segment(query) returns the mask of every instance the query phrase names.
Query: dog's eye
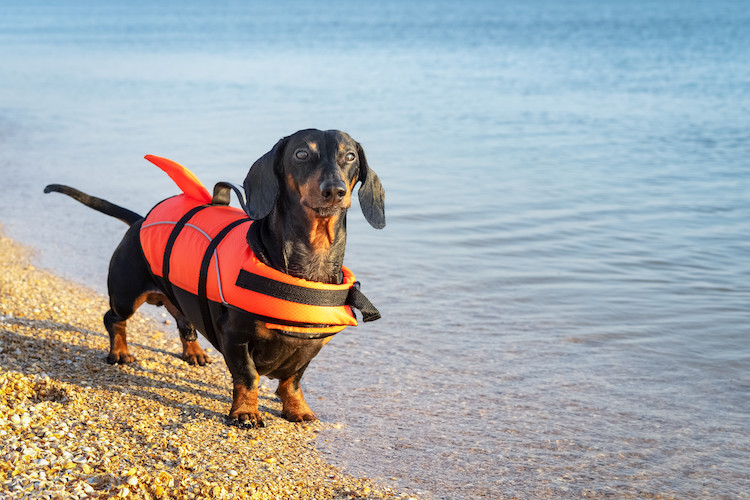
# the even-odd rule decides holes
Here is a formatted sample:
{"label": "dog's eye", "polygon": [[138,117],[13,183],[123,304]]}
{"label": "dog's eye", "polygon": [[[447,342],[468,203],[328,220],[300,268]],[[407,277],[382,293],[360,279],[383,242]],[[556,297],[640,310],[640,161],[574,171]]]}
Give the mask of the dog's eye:
{"label": "dog's eye", "polygon": [[345,159],[349,162],[354,161],[356,157],[356,155],[352,152],[350,152],[346,154]]}
{"label": "dog's eye", "polygon": [[300,160],[304,160],[308,159],[309,155],[309,153],[305,150],[299,150],[295,152],[295,157]]}

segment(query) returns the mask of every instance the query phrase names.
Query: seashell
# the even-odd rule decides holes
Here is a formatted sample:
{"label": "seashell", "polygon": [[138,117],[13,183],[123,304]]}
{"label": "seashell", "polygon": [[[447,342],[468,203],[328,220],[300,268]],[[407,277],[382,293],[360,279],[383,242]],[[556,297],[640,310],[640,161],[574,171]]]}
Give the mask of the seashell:
{"label": "seashell", "polygon": [[109,475],[105,474],[98,474],[100,475],[93,476],[86,479],[86,483],[91,486],[96,487],[101,486],[109,482]]}

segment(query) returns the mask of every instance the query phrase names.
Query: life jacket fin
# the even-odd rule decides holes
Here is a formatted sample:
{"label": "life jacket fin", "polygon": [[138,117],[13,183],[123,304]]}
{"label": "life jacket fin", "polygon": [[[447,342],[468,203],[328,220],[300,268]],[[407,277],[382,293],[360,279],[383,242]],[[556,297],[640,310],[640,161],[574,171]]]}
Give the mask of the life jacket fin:
{"label": "life jacket fin", "polygon": [[180,164],[169,159],[153,155],[146,155],[145,158],[168,174],[169,176],[186,195],[205,204],[210,204],[212,200],[212,196],[206,188],[196,176],[189,170]]}

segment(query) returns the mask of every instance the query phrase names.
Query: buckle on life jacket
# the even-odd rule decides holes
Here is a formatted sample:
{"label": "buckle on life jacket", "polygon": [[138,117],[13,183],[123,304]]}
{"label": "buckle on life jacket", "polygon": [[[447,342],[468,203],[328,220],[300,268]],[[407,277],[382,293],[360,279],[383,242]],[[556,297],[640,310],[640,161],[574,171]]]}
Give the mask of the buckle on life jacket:
{"label": "buckle on life jacket", "polygon": [[381,314],[360,290],[360,282],[357,280],[349,290],[345,304],[357,309],[362,313],[364,322],[374,321],[381,318]]}

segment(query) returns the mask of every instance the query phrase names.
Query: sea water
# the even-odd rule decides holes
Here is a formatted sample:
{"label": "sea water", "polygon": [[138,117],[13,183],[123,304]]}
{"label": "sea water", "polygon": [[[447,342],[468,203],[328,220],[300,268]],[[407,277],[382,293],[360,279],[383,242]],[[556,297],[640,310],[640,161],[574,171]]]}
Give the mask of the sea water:
{"label": "sea water", "polygon": [[7,234],[38,249],[38,263],[104,292],[108,259],[126,227],[62,196],[41,194],[46,183],[65,183],[142,213],[177,190],[164,174],[141,158],[147,153],[169,157],[188,166],[208,185],[224,180],[240,183],[251,164],[283,136],[305,127],[344,129],[360,142],[386,189],[387,227],[380,232],[368,227],[356,205],[350,210],[347,261],[384,318],[339,334],[311,364],[303,381],[308,400],[320,418],[343,426],[323,433],[317,444],[328,460],[350,472],[432,499],[575,497],[743,498],[750,489],[750,11],[744,1],[465,1],[175,2],[4,1],[0,8],[0,219]]}

